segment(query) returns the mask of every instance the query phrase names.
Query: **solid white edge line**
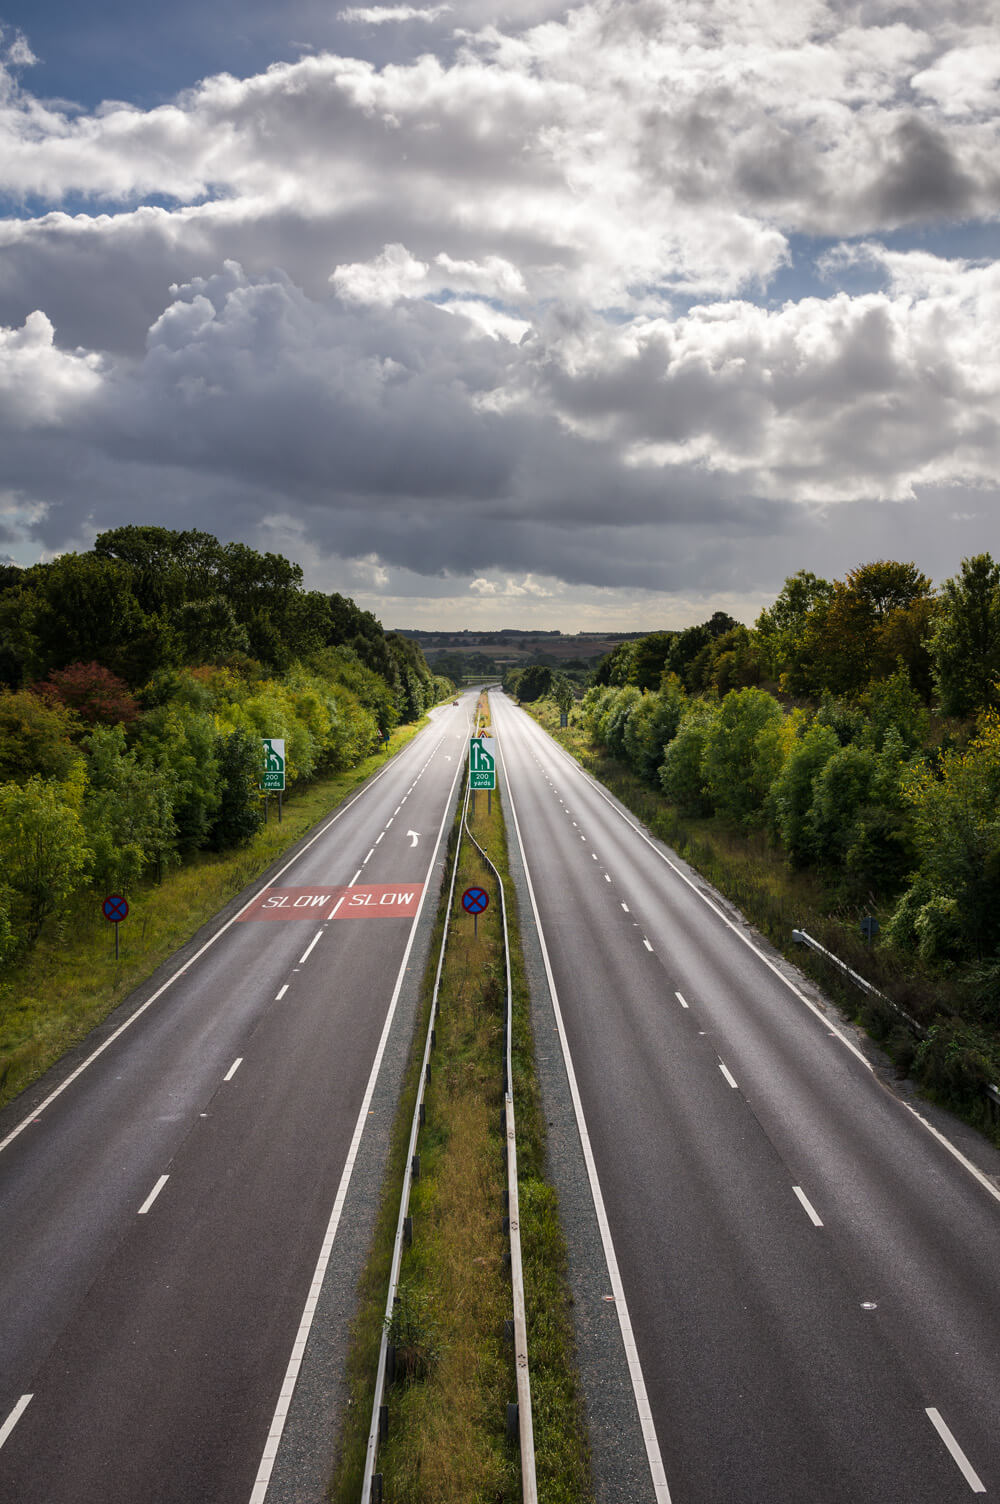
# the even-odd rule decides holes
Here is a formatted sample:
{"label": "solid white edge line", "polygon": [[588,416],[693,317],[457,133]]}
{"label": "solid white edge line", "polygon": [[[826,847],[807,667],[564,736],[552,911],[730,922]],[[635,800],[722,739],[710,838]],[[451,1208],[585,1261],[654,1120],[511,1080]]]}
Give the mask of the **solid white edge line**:
{"label": "solid white edge line", "polygon": [[242,1063],[243,1057],[237,1057],[234,1061],[229,1070],[223,1078],[225,1082],[231,1081]]}
{"label": "solid white edge line", "polygon": [[[220,927],[198,951],[165,982],[89,1056],[8,1134],[0,1143],[0,1153],[30,1124],[34,1122],[74,1081],[128,1029],[181,977],[186,974],[209,948],[270,888],[290,869],[311,846],[321,839],[334,824],[384,776],[395,766],[395,757],[383,769],[366,782],[362,789],[336,812],[317,833],[296,852],[265,887],[255,892],[230,920]],[[423,733],[421,731],[408,746],[412,748]],[[435,729],[432,722],[425,730]],[[403,748],[397,758],[409,749]],[[442,735],[439,745],[445,740]]]}
{"label": "solid white edge line", "polygon": [[812,1223],[816,1227],[822,1227],[823,1223],[800,1186],[793,1186],[792,1188],[795,1194]]}
{"label": "solid white edge line", "polygon": [[718,1063],[720,1070],[731,1088],[738,1089],[738,1084],[736,1080],[728,1069],[724,1062],[720,1059]]}
{"label": "solid white edge line", "polygon": [[465,763],[457,759],[457,765],[436,841],[426,872],[420,897],[398,973],[333,1206],[263,1452],[249,1504],[263,1504],[289,1410],[350,1184],[368,1113],[407,969],[431,875],[450,812],[455,785]]}
{"label": "solid white edge line", "polygon": [[655,1495],[660,1504],[670,1504],[670,1495],[646,1388],[595,1163],[556,988],[525,852],[511,786],[506,771],[500,739],[501,764],[547,978],[589,1180],[635,1398]]}
{"label": "solid white edge line", "polygon": [[169,1175],[165,1174],[158,1179],[156,1184],[143,1203],[139,1208],[137,1215],[145,1215],[150,1209],[158,1196],[169,1179]]}
{"label": "solid white edge line", "polygon": [[[675,874],[763,963],[823,1024],[825,1029],[851,1052],[874,1077],[875,1069],[865,1056],[793,982],[702,892],[628,815],[621,810],[603,787],[525,712],[530,725],[549,741],[562,758],[592,786],[594,790],[643,840],[650,848]],[[909,1104],[896,1098],[958,1163],[962,1165],[995,1201],[1000,1202],[1000,1189],[943,1134]]]}
{"label": "solid white edge line", "polygon": [[986,1488],[962,1450],[951,1431],[936,1408],[927,1408],[926,1413],[965,1479],[973,1493],[986,1494]]}
{"label": "solid white edge line", "polygon": [[0,1448],[4,1445],[33,1397],[33,1394],[29,1393],[21,1396],[3,1425],[0,1429]]}
{"label": "solid white edge line", "polygon": [[303,954],[298,964],[301,965],[307,960],[313,949],[323,934],[323,930],[319,928]]}

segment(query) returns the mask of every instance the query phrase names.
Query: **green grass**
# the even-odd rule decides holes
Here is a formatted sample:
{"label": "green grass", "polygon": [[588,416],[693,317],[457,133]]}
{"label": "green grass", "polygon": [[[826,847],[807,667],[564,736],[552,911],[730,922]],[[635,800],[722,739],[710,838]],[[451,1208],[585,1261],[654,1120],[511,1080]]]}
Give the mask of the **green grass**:
{"label": "green grass", "polygon": [[[408,1354],[389,1393],[390,1434],[378,1457],[387,1501],[398,1504],[499,1504],[521,1498],[519,1453],[505,1435],[506,1404],[516,1396],[511,1347],[503,1332],[512,1307],[502,1219],[505,1182],[501,1134],[503,981],[500,907],[494,878],[467,840],[462,849],[419,1154],[422,1168],[409,1203],[415,1233],[402,1267],[397,1343]],[[544,1126],[534,1074],[530,1008],[516,923],[516,901],[507,870],[502,810],[495,794],[490,815],[482,792],[470,824],[503,876],[512,928],[514,1010],[512,1048],[518,1143],[520,1213],[539,1497],[543,1504],[587,1504],[592,1497],[582,1404],[576,1379],[565,1251],[554,1192],[544,1177]],[[422,1028],[415,1038],[372,1250],[364,1275],[349,1364],[351,1396],[331,1498],[337,1504],[358,1504],[394,1232],[443,916],[441,911],[425,992]],[[472,882],[490,891],[491,905],[476,927],[461,909],[459,894]]]}
{"label": "green grass", "polygon": [[[101,915],[101,893],[81,894],[42,934],[33,949],[17,964],[5,970],[0,987],[0,1106],[13,1098],[81,1040],[235,895],[258,877],[309,829],[331,813],[353,788],[385,764],[385,752],[377,752],[352,770],[296,788],[286,797],[281,824],[276,819],[276,801],[272,799],[269,823],[244,848],[216,855],[199,853],[180,867],[168,870],[161,882],[147,881],[128,894],[130,914],[119,928],[120,956],[116,963],[113,927]],[[394,753],[412,739],[425,721],[396,729],[389,750]]]}

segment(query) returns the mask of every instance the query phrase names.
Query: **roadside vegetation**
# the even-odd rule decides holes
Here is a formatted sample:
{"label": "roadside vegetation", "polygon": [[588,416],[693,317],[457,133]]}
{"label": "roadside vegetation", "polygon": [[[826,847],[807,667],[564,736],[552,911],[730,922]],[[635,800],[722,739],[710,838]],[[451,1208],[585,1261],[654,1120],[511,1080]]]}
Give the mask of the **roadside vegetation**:
{"label": "roadside vegetation", "polygon": [[[912,564],[878,560],[832,583],[800,571],[750,630],[721,614],[682,632],[661,632],[621,645],[603,660],[582,700],[568,702],[562,685],[542,697],[515,671],[504,682],[583,762],[802,966],[822,966],[790,943],[792,927],[805,928],[907,1010],[926,1031],[917,1037],[891,1013],[867,1002],[860,1011],[865,1024],[924,1090],[983,1127],[995,1129],[981,1088],[1000,1080],[1000,565],[979,554],[937,593]],[[880,928],[871,947],[860,935],[861,917],[875,918]],[[558,724],[571,704],[568,727]]]}
{"label": "roadside vegetation", "polygon": [[[506,1435],[506,1407],[516,1394],[512,1346],[504,1327],[512,1312],[507,1240],[503,1229],[505,1174],[501,1125],[504,986],[500,905],[493,876],[467,838],[463,843],[443,975],[424,1125],[419,1142],[420,1173],[411,1197],[412,1245],[405,1251],[397,1309],[389,1336],[395,1348],[395,1378],[388,1395],[389,1431],[378,1456],[386,1500],[394,1504],[497,1504],[521,1498],[519,1452]],[[469,825],[503,876],[512,926],[514,1015],[512,1042],[522,1244],[539,1498],[545,1504],[586,1504],[592,1497],[581,1399],[577,1387],[564,1246],[553,1190],[544,1177],[544,1125],[535,1084],[529,1002],[520,950],[499,799],[479,792]],[[425,989],[424,1030],[418,1032],[395,1130],[391,1172],[387,1177],[373,1248],[363,1279],[349,1368],[351,1397],[331,1499],[337,1504],[358,1504],[392,1248],[422,1049],[444,916],[445,894]],[[477,925],[461,908],[460,895],[471,883],[486,888],[492,901]]]}
{"label": "roadside vegetation", "polygon": [[[197,532],[173,532],[159,527],[125,527],[99,536],[93,550],[27,569],[0,567],[0,1102],[9,1099],[106,1015],[136,984],[374,767],[388,745],[398,747],[425,709],[453,692],[451,682],[432,676],[415,644],[390,632],[345,597],[303,591],[299,565]],[[282,825],[272,796],[268,827],[259,791],[263,736],[286,740],[286,791]],[[101,899],[120,893],[130,902],[116,967],[113,930],[101,916]]]}

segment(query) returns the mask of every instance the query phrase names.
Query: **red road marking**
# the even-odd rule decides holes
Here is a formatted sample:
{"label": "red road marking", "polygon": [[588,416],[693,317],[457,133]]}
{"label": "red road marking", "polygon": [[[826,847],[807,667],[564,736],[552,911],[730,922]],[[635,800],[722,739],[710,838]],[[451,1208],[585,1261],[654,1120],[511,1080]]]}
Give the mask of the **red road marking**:
{"label": "red road marking", "polygon": [[416,913],[423,886],[420,882],[411,884],[390,884],[348,887],[338,885],[266,889],[240,918],[240,922],[280,920],[323,920],[330,917],[332,908],[341,900],[334,918],[413,917]]}
{"label": "red road marking", "polygon": [[335,916],[338,920],[347,918],[412,917],[416,914],[423,886],[421,883],[360,886],[344,890],[344,900]]}

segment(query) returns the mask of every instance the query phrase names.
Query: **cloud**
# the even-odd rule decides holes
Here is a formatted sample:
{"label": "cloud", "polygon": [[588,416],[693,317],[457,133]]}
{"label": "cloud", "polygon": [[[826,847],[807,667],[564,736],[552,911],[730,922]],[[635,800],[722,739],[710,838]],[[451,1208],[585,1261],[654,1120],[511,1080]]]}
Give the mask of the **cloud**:
{"label": "cloud", "polygon": [[442,4],[424,9],[406,6],[350,7],[339,12],[340,19],[347,21],[375,25],[416,20],[431,24],[452,11],[452,5]]}
{"label": "cloud", "polygon": [[[321,51],[244,79],[217,74],[154,110],[114,101],[93,112],[32,96],[17,79],[30,46],[0,40],[0,187],[15,210],[0,222],[0,478],[45,549],[141,514],[248,537],[289,539],[323,569],[389,593],[398,577],[459,580],[458,598],[530,604],[551,589],[730,592],[840,535],[879,538],[902,507],[935,539],[927,496],[992,520],[1000,445],[1000,360],[994,347],[1000,295],[998,264],[918,248],[930,229],[1000,215],[996,26],[979,0],[916,1],[897,11],[814,0],[778,7],[761,0],[593,0],[556,15],[522,4],[502,31],[475,0],[454,6],[352,8],[341,16],[369,27],[420,19],[422,53],[383,63]],[[829,296],[771,297],[811,236]]]}

